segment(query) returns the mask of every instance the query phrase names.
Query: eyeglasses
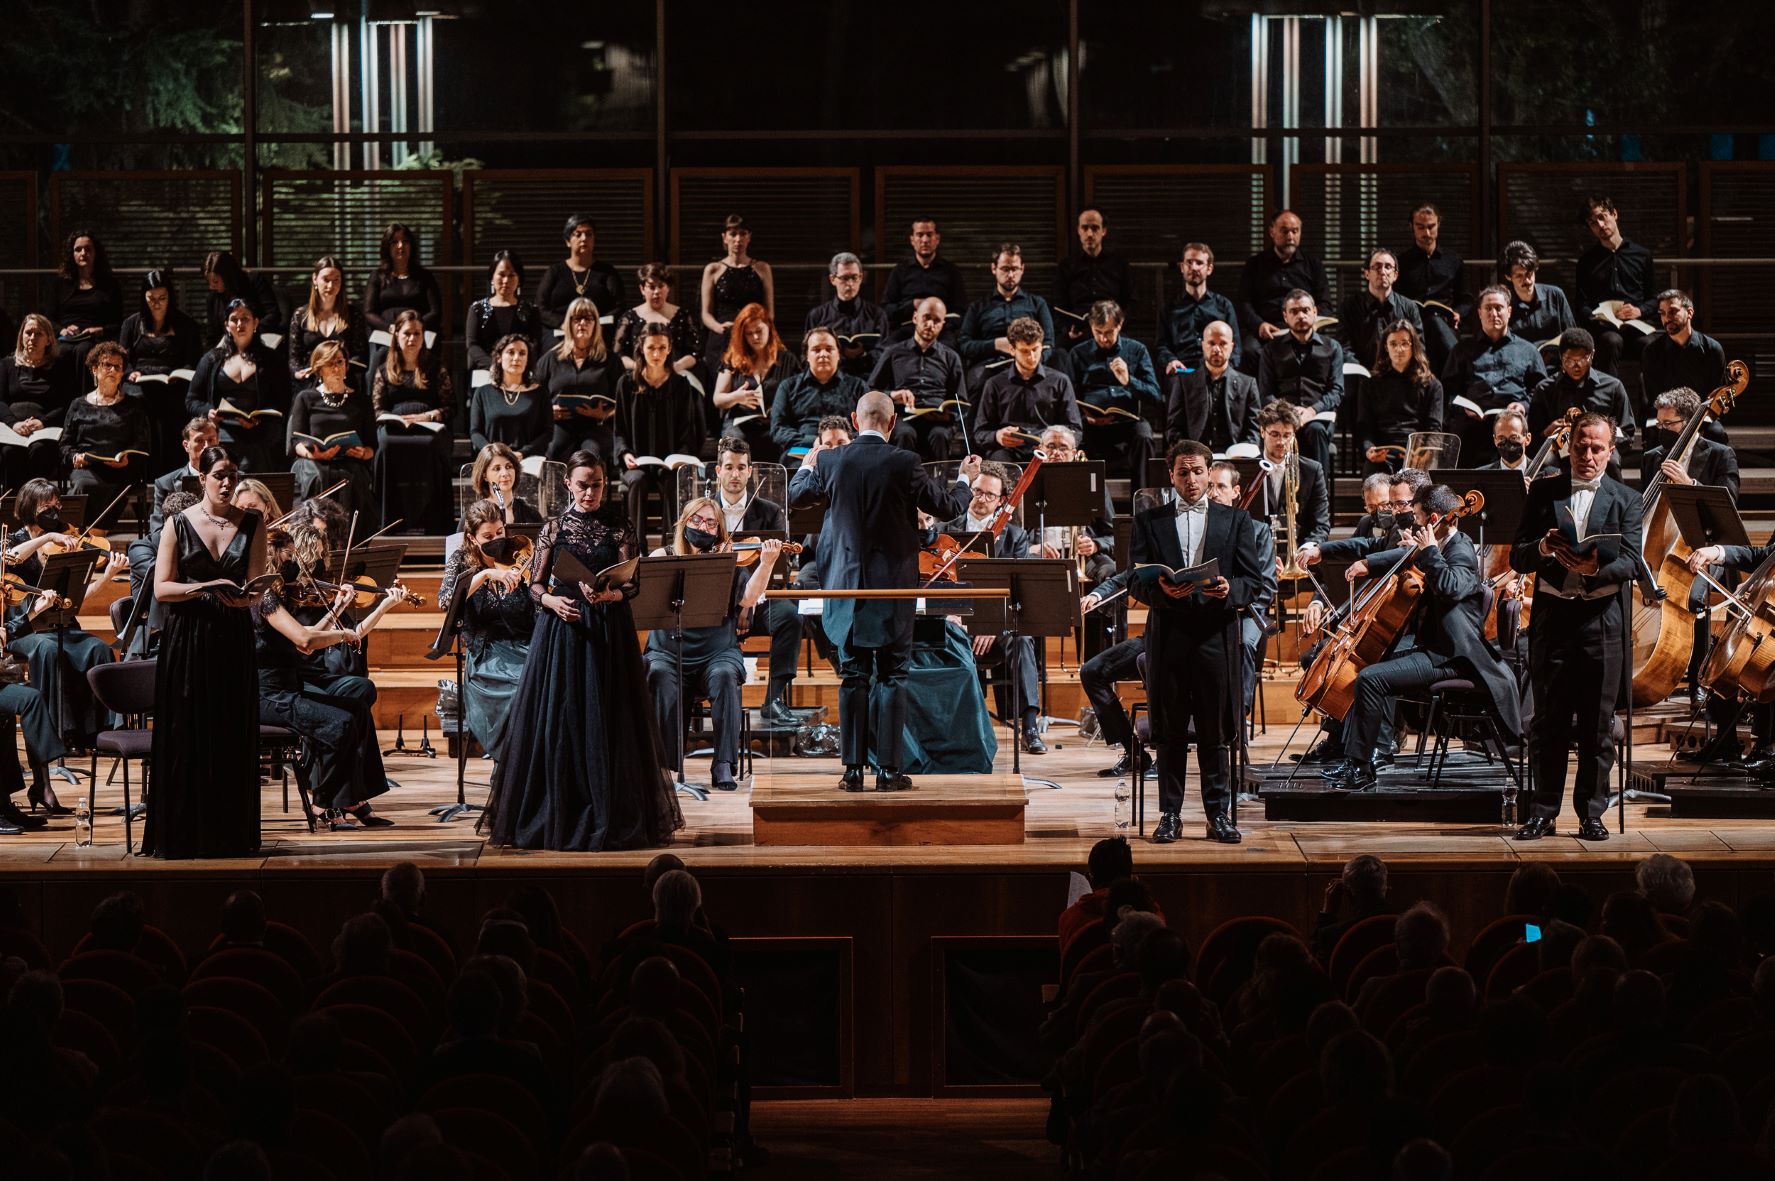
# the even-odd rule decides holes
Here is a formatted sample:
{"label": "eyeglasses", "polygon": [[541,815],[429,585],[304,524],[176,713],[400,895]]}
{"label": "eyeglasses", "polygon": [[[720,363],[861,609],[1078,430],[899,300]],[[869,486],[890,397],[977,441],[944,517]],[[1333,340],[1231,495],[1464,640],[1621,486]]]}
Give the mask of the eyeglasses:
{"label": "eyeglasses", "polygon": [[686,524],[696,526],[712,532],[719,527],[719,522],[714,518],[706,514],[699,514],[688,519]]}
{"label": "eyeglasses", "polygon": [[1002,493],[995,491],[989,491],[981,489],[974,489],[973,496],[978,499],[997,500],[1002,499]]}
{"label": "eyeglasses", "polygon": [[94,368],[100,370],[106,370],[121,371],[123,366],[120,362],[114,361],[100,361],[94,364]]}

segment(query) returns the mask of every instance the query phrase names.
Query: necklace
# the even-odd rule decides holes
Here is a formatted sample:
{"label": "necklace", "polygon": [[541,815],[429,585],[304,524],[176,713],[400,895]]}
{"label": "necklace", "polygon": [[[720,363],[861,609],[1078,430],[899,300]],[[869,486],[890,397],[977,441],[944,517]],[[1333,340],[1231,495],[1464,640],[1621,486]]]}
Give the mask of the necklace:
{"label": "necklace", "polygon": [[[584,279],[573,277],[572,281],[576,296],[583,297],[593,276],[589,264],[583,273]],[[570,277],[581,273],[574,270],[570,260],[568,266]]]}
{"label": "necklace", "polygon": [[339,393],[336,399],[333,394],[323,386],[319,388],[323,404],[332,409],[338,409],[344,405],[350,394],[349,388]]}
{"label": "necklace", "polygon": [[198,506],[201,515],[220,529],[225,530],[235,528],[235,523],[223,518],[218,518],[212,515],[201,501]]}
{"label": "necklace", "polygon": [[502,384],[500,387],[500,392],[508,407],[515,407],[518,397],[525,391],[520,387],[515,388],[506,386]]}

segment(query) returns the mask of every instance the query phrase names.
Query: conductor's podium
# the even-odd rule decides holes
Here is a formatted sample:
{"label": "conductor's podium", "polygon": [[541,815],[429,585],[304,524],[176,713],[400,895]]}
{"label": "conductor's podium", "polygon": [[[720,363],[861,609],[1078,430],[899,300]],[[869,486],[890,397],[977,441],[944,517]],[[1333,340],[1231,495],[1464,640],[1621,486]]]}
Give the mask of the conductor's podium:
{"label": "conductor's podium", "polygon": [[[902,792],[843,792],[837,786],[842,768],[836,760],[759,759],[751,788],[754,844],[762,846],[809,845],[853,846],[992,845],[1023,844],[1026,795],[1020,776],[996,769],[988,773],[914,776],[915,789]],[[873,785],[873,773],[864,782]]]}

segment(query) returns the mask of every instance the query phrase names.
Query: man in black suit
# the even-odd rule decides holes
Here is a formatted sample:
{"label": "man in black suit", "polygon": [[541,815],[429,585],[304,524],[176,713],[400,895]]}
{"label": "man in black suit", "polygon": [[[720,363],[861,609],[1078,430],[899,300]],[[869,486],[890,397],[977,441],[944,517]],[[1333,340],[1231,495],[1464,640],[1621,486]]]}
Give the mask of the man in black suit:
{"label": "man in black suit", "polygon": [[1318,416],[1335,413],[1344,396],[1344,352],[1340,344],[1321,335],[1312,327],[1318,315],[1315,297],[1303,289],[1289,292],[1282,310],[1289,329],[1263,346],[1258,365],[1258,392],[1267,404],[1280,399],[1293,407],[1301,453],[1329,471],[1333,425]]}
{"label": "man in black suit", "polygon": [[148,531],[158,530],[164,522],[162,505],[168,495],[180,490],[180,483],[185,477],[200,478],[201,474],[196,468],[204,450],[217,444],[219,438],[216,425],[206,418],[193,418],[186,423],[181,432],[181,444],[188,458],[188,463],[155,478]]}
{"label": "man in black suit", "polygon": [[[816,441],[789,484],[790,508],[827,504],[820,557],[823,586],[836,590],[911,588],[917,586],[918,509],[945,521],[966,507],[965,490],[946,487],[926,474],[916,455],[887,443],[895,424],[892,399],[873,390],[859,399],[853,418],[859,434],[851,445],[831,450]],[[840,719],[843,763],[842,790],[861,791],[872,737],[877,754],[876,790],[905,791],[914,785],[900,770],[906,709],[905,696],[914,610],[913,600],[830,599],[826,603],[822,625],[841,657]],[[980,459],[971,455],[962,462],[962,474],[971,480],[980,474]]]}
{"label": "man in black suit", "polygon": [[941,235],[935,218],[919,217],[911,223],[909,241],[913,255],[895,264],[883,288],[882,304],[891,326],[893,341],[903,340],[911,335],[911,322],[918,304],[926,298],[938,298],[945,306],[945,320],[941,335],[944,344],[953,349],[958,345],[961,312],[967,305],[965,284],[960,267],[939,255]]}
{"label": "man in black suit", "polygon": [[[1254,496],[1253,508],[1267,518],[1278,538],[1286,540],[1286,469],[1290,452],[1295,446],[1295,417],[1289,404],[1275,401],[1259,411],[1258,420],[1264,459],[1270,463],[1270,469],[1259,476],[1267,485]],[[1324,468],[1303,454],[1299,459],[1299,484],[1295,499],[1296,544],[1327,540],[1331,530],[1330,499]]]}
{"label": "man in black suit", "polygon": [[1167,442],[1188,438],[1201,442],[1220,455],[1235,443],[1258,443],[1257,413],[1261,404],[1255,379],[1232,366],[1235,339],[1231,325],[1218,321],[1208,324],[1201,335],[1202,364],[1193,371],[1179,375],[1167,407]]}
{"label": "man in black suit", "polygon": [[[1023,559],[1030,556],[1030,532],[1012,522],[1006,524],[996,539],[989,535],[969,546],[972,540],[991,525],[1009,485],[1009,471],[997,462],[987,462],[970,485],[970,498],[964,512],[938,525],[939,531],[970,547],[967,551],[995,558]],[[972,634],[972,648],[978,667],[1001,667],[1016,684],[1019,716],[1017,727],[1026,754],[1045,754],[1047,749],[1039,734],[1040,703],[1035,640],[1028,636],[1011,637],[1002,633]],[[1001,705],[1001,716],[1009,709],[1008,699]]]}
{"label": "man in black suit", "polygon": [[1167,459],[1175,499],[1135,515],[1132,534],[1133,564],[1158,563],[1180,570],[1215,559],[1219,576],[1202,589],[1133,583],[1132,595],[1147,604],[1148,692],[1152,735],[1156,746],[1161,815],[1151,840],[1167,844],[1180,838],[1185,769],[1192,722],[1194,727],[1208,840],[1237,844],[1242,837],[1228,815],[1232,796],[1228,747],[1239,712],[1237,702],[1243,660],[1239,618],[1246,607],[1258,600],[1274,572],[1262,567],[1253,520],[1244,511],[1215,502],[1209,495],[1211,452],[1201,443],[1183,439],[1168,448]]}
{"label": "man in black suit", "polygon": [[1267,229],[1269,246],[1245,262],[1235,303],[1243,340],[1240,368],[1255,375],[1263,347],[1272,340],[1288,336],[1289,330],[1285,325],[1285,301],[1296,289],[1308,291],[1317,305],[1328,299],[1327,277],[1323,263],[1301,251],[1302,221],[1292,210],[1281,210],[1273,216]]}
{"label": "man in black suit", "polygon": [[[787,518],[782,506],[758,493],[754,486],[750,443],[738,436],[725,436],[718,442],[715,495],[730,535],[738,537],[761,532],[787,533]],[[788,706],[803,631],[794,600],[765,599],[753,610],[748,636],[766,634],[770,635],[769,678],[761,715],[769,723],[786,724],[796,721]]]}
{"label": "man in black suit", "polygon": [[1535,608],[1529,639],[1530,677],[1538,702],[1571,703],[1573,708],[1537,708],[1530,733],[1535,789],[1531,818],[1516,832],[1517,840],[1532,840],[1553,834],[1566,779],[1568,748],[1575,736],[1579,756],[1572,800],[1581,839],[1601,842],[1609,837],[1602,823],[1613,750],[1609,731],[1623,680],[1623,633],[1632,624],[1626,613],[1626,590],[1638,573],[1642,540],[1641,495],[1605,474],[1614,453],[1615,422],[1593,412],[1577,418],[1571,436],[1568,475],[1533,482],[1510,555],[1513,570],[1538,575]]}
{"label": "man in black suit", "polygon": [[1390,568],[1403,558],[1424,577],[1423,590],[1408,630],[1416,637],[1411,649],[1362,668],[1356,679],[1354,701],[1345,734],[1346,761],[1332,783],[1348,791],[1366,791],[1376,784],[1375,754],[1382,731],[1390,723],[1398,695],[1456,675],[1470,676],[1489,693],[1501,735],[1520,733],[1520,703],[1514,681],[1496,648],[1483,637],[1485,587],[1474,542],[1458,530],[1457,521],[1448,517],[1462,502],[1447,485],[1428,485],[1414,495],[1412,524],[1400,533],[1405,549],[1368,555],[1371,567]]}

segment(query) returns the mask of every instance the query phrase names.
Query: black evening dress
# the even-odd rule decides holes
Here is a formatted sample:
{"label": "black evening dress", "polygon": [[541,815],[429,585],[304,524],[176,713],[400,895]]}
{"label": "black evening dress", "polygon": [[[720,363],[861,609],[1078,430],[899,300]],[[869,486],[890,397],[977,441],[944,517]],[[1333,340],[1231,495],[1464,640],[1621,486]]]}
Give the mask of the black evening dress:
{"label": "black evening dress", "polygon": [[[229,607],[207,595],[166,605],[156,681],[150,805],[146,822],[144,853],[168,859],[240,857],[254,855],[260,847],[260,803],[258,753],[259,692],[254,653],[254,630],[249,610]],[[182,513],[174,516],[167,526],[177,531],[177,580],[196,583],[222,577],[243,583],[249,570],[255,536],[262,524],[259,514],[249,510],[218,561]]]}
{"label": "black evening dress", "polygon": [[617,509],[586,514],[570,509],[543,527],[535,546],[530,591],[538,606],[527,660],[503,730],[491,751],[497,763],[490,800],[494,842],[526,848],[574,851],[639,848],[665,844],[683,823],[666,770],[629,603],[587,604],[575,585],[553,588],[580,608],[581,620],[570,624],[540,605],[559,546],[594,572],[635,555],[641,543]]}
{"label": "black evening dress", "polygon": [[[718,322],[731,323],[745,306],[753,303],[766,304],[766,287],[762,277],[750,262],[742,266],[726,265],[711,285],[710,313]],[[728,339],[728,332],[709,329],[706,336],[704,360],[708,373],[718,373]]]}
{"label": "black evening dress", "polygon": [[378,431],[369,396],[348,390],[339,398],[315,386],[299,392],[292,404],[287,439],[287,453],[298,497],[306,500],[343,479],[347,485],[335,496],[346,511],[358,513],[359,537],[380,531],[382,516],[372,477],[374,459],[356,459],[342,452],[328,460],[317,460],[297,457],[297,433],[324,440],[338,434],[354,433],[362,444],[374,450],[378,445]]}

